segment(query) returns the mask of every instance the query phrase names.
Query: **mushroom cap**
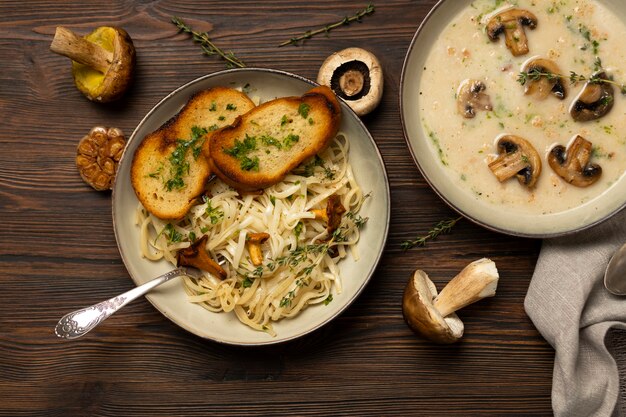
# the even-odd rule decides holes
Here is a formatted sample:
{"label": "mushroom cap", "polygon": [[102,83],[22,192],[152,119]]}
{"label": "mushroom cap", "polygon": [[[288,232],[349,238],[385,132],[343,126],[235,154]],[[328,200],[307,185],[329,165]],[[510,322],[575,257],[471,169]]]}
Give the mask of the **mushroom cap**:
{"label": "mushroom cap", "polygon": [[[612,109],[614,102],[614,90],[612,84],[605,82],[599,82],[587,81],[580,92],[572,102],[569,110],[572,117],[575,121],[582,122],[599,119],[605,115]],[[594,79],[609,80],[607,73],[602,70],[593,74],[590,78]]]}
{"label": "mushroom cap", "polygon": [[437,291],[436,287],[425,272],[421,270],[416,270],[404,290],[402,309],[404,319],[408,325],[415,333],[423,336],[437,343],[448,344],[456,342],[462,337],[464,330],[464,325],[457,315],[454,313],[444,317],[434,308],[433,301],[437,295]]}
{"label": "mushroom cap", "polygon": [[93,188],[99,191],[103,191],[111,189],[113,185],[118,165],[125,147],[125,137],[121,130],[117,128],[109,128],[98,126],[91,129],[89,133],[80,140],[77,149],[77,153],[75,161],[82,179]]}
{"label": "mushroom cap", "polygon": [[358,116],[362,116],[371,112],[380,103],[383,92],[383,74],[381,65],[375,55],[368,51],[361,48],[351,47],[334,53],[325,60],[319,70],[317,80],[319,84],[328,86],[352,108]]}
{"label": "mushroom cap", "polygon": [[89,100],[105,103],[119,99],[131,85],[136,61],[136,54],[132,40],[126,31],[117,27],[105,26],[97,28],[83,38],[98,45],[113,54],[109,69],[104,73],[90,67],[74,61],[72,63],[72,72],[76,86]]}
{"label": "mushroom cap", "polygon": [[[526,81],[525,86],[525,94],[530,95],[542,100],[546,98],[551,94],[561,100],[567,98],[567,88],[562,78],[558,76],[550,77],[542,75],[537,78],[531,78]],[[531,74],[535,71],[552,74],[561,74],[560,68],[554,61],[537,56],[535,56],[524,62],[520,71]]]}
{"label": "mushroom cap", "polygon": [[531,29],[535,29],[538,22],[537,17],[531,12],[526,10],[509,7],[506,7],[491,14],[486,26],[486,31],[488,36],[491,41],[497,41],[501,33],[505,33],[505,42],[507,47],[511,52],[515,56],[525,55],[529,50],[527,39],[523,26],[527,26]]}
{"label": "mushroom cap", "polygon": [[542,167],[541,159],[538,153],[531,143],[519,136],[506,134],[498,137],[496,144],[499,153],[499,157],[489,164],[489,168],[493,171],[499,181],[503,181],[515,175],[521,185],[531,188],[535,185],[541,173]]}
{"label": "mushroom cap", "polygon": [[476,110],[481,110],[490,111],[493,109],[489,95],[485,93],[486,87],[485,83],[479,80],[465,79],[459,86],[457,93],[457,110],[464,118],[474,118],[476,114]]}
{"label": "mushroom cap", "polygon": [[565,181],[573,185],[580,187],[586,187],[595,183],[602,176],[602,169],[599,165],[589,162],[592,150],[592,143],[588,141],[578,134],[567,148],[561,145],[557,145],[551,149],[548,155],[548,162],[551,168]]}

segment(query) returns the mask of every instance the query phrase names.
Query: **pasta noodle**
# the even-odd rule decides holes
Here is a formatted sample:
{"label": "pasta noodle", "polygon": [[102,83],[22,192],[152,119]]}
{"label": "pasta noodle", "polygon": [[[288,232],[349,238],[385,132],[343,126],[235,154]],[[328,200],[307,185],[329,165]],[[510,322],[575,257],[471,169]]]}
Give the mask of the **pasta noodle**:
{"label": "pasta noodle", "polygon": [[[213,259],[226,259],[223,267],[229,275],[223,281],[206,273],[202,278],[183,277],[183,284],[189,300],[213,312],[233,312],[240,321],[251,328],[274,335],[272,323],[287,317],[293,317],[310,305],[330,303],[333,293],[338,294],[342,291],[340,272],[337,263],[349,253],[357,260],[356,244],[359,239],[359,230],[367,221],[357,214],[366,197],[357,182],[348,161],[349,143],[344,134],[339,134],[327,149],[289,174],[283,181],[264,190],[262,194],[247,194],[242,196],[219,180],[211,182],[202,201],[193,207],[182,220],[167,223],[151,215],[139,204],[137,224],[141,231],[140,249],[144,257],[151,260],[165,259],[175,265],[177,251],[203,235],[208,235],[206,249]],[[311,210],[325,208],[327,198],[334,194],[338,196],[346,211],[337,230],[328,233],[326,220],[317,219]],[[263,246],[263,264],[255,267],[249,258],[246,243],[248,234],[266,232],[271,236]]]}

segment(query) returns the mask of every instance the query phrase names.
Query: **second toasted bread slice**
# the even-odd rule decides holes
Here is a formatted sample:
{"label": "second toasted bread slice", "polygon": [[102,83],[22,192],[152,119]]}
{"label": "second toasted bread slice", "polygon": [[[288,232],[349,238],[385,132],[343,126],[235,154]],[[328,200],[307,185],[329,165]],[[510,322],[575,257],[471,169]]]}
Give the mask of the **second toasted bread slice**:
{"label": "second toasted bread slice", "polygon": [[329,145],[339,129],[341,118],[341,108],[334,93],[327,87],[316,87],[300,97],[287,97],[275,99],[262,104],[240,117],[230,126],[224,128],[214,134],[209,144],[209,159],[212,171],[225,182],[240,190],[254,190],[264,188],[279,182],[293,169]]}
{"label": "second toasted bread slice", "polygon": [[208,151],[208,142],[212,134],[220,128],[233,122],[237,117],[253,108],[254,104],[245,94],[230,88],[217,87],[201,91],[192,96],[180,112],[157,130],[147,135],[136,150],[131,165],[131,182],[139,201],[152,214],[162,219],[178,219],[185,215],[198,196],[204,191],[207,180],[211,173],[209,165],[205,155]]}

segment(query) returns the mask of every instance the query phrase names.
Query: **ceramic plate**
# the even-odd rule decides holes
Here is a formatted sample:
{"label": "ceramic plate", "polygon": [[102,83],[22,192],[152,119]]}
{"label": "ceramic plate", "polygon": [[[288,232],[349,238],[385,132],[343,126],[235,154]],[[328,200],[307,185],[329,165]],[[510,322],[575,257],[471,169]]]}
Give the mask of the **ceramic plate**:
{"label": "ceramic plate", "polygon": [[[406,140],[415,161],[423,176],[439,196],[455,210],[477,223],[492,230],[512,235],[531,237],[549,237],[567,234],[587,228],[606,219],[624,207],[626,200],[626,179],[622,170],[616,169],[616,174],[610,177],[603,170],[603,176],[610,185],[607,190],[562,210],[551,213],[538,213],[525,212],[522,206],[504,209],[493,196],[490,202],[466,184],[464,174],[453,170],[440,159],[441,150],[423,121],[425,114],[434,111],[433,100],[426,100],[420,94],[422,78],[426,79],[426,63],[436,41],[447,33],[456,33],[459,13],[471,4],[480,13],[481,3],[464,0],[443,0],[437,3],[422,23],[415,34],[406,55],[401,75],[400,96],[401,117]],[[540,45],[539,36],[545,36],[547,14],[542,29],[540,20],[535,31],[527,30],[531,52],[524,57],[515,57],[506,49],[502,35],[499,42],[489,42],[486,34],[476,32],[474,38],[461,36],[453,39],[467,39],[462,43],[468,46],[467,59],[476,62],[481,59],[491,63],[494,72],[510,72],[509,83],[519,88],[513,93],[523,95],[523,88],[516,82],[521,60],[537,54],[550,53],[550,48],[556,48],[556,34],[549,45]],[[535,134],[534,139],[549,140],[565,145],[572,136],[558,135],[551,137],[543,134],[540,127],[530,125],[533,120],[523,106],[507,113],[508,118],[526,118],[526,126],[517,128],[520,136]],[[457,84],[443,87],[448,95],[438,111],[445,112],[447,123],[456,123],[461,117],[456,110],[455,95]],[[478,78],[484,75],[469,64],[465,65],[459,54],[458,67],[469,68],[466,75],[453,74],[449,68],[437,68],[441,73],[456,77]],[[597,1],[616,14],[618,21],[626,22],[626,9],[620,0]],[[541,180],[555,182],[558,187],[573,187],[554,176],[550,167],[544,160]],[[487,57],[471,55],[478,49],[476,43],[492,48],[494,54]],[[564,120],[575,134],[588,128],[593,122],[585,124]],[[569,95],[563,102],[566,107],[582,86],[569,86]],[[448,47],[447,51],[440,48],[435,50],[438,55],[463,53],[463,49]],[[495,153],[494,137],[481,137],[490,149],[484,152]],[[558,8],[549,11],[544,6],[536,5],[534,11],[542,13],[562,13]],[[605,60],[619,60],[626,52],[621,50],[617,57],[604,52]],[[542,105],[561,105],[555,97],[548,97]],[[576,36],[581,45],[585,42],[583,34],[573,31],[572,37]],[[489,170],[483,156],[475,155],[482,165],[481,169]],[[499,91],[489,90],[493,101],[497,104]],[[494,176],[485,179],[493,182],[493,190],[500,186]],[[520,187],[521,198],[532,198],[528,192]],[[548,152],[548,144],[541,144],[538,153]],[[620,70],[614,70],[614,75],[621,79],[626,75]],[[502,183],[502,187],[518,186],[513,177],[512,183]],[[613,108],[611,117],[619,117],[620,110]],[[615,101],[626,100],[616,92]],[[485,117],[485,113],[477,113],[475,120]],[[503,119],[501,125],[504,129],[510,119]],[[611,123],[601,119],[598,126]],[[454,148],[446,148],[443,152],[455,152]],[[576,14],[562,19],[577,19]],[[561,68],[568,76],[570,68]],[[555,52],[556,60],[563,58]],[[570,118],[566,109],[564,119]],[[468,151],[467,161],[473,156]],[[472,134],[481,134],[478,128]],[[435,68],[428,68],[431,75]],[[574,47],[577,54],[583,53]],[[522,97],[528,101],[532,98]]]}
{"label": "ceramic plate", "polygon": [[[339,264],[343,281],[343,293],[334,296],[332,304],[309,307],[293,319],[285,319],[273,325],[278,336],[273,337],[263,332],[255,331],[240,323],[233,313],[212,313],[188,301],[180,280],[176,279],[157,288],[147,295],[148,300],[167,317],[180,326],[199,336],[223,343],[241,345],[261,345],[287,341],[311,332],[333,319],[348,307],[362,291],[373,274],[384,248],[388,232],[390,211],[390,198],[386,172],[379,152],[371,136],[363,124],[347,105],[342,102],[343,118],[340,130],[344,132],[350,141],[350,160],[356,177],[366,193],[371,192],[372,197],[365,203],[360,214],[370,219],[362,231],[358,246],[360,258],[357,262],[348,256]],[[166,262],[152,262],[141,257],[139,246],[139,229],[135,224],[135,213],[138,203],[130,181],[130,167],[133,154],[144,136],[155,130],[180,110],[194,92],[216,86],[244,87],[247,83],[251,91],[263,101],[284,96],[299,96],[314,86],[313,82],[298,76],[280,71],[263,69],[234,69],[211,74],[192,81],[171,93],[155,106],[140,123],[129,139],[125,153],[120,163],[113,192],[113,223],[118,246],[124,263],[133,281],[138,285],[174,268]]]}

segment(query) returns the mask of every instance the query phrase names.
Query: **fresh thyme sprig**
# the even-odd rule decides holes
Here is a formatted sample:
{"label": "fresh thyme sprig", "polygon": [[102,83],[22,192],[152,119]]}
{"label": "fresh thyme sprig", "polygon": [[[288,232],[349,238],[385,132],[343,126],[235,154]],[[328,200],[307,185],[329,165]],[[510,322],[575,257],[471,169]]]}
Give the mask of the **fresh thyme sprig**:
{"label": "fresh thyme sprig", "polygon": [[194,42],[199,43],[204,53],[209,56],[218,55],[226,61],[226,66],[229,68],[237,67],[242,68],[246,67],[243,61],[236,57],[232,51],[224,51],[215,45],[210,39],[206,32],[199,32],[195,31],[182,20],[178,17],[174,16],[171,21],[176,25],[180,32],[183,32],[191,35]]}
{"label": "fresh thyme sprig", "polygon": [[445,234],[450,232],[457,222],[463,218],[458,216],[458,218],[443,220],[439,222],[424,236],[419,237],[414,240],[408,240],[401,243],[401,248],[405,251],[412,248],[416,246],[425,246],[427,241],[435,238],[441,234]]}
{"label": "fresh thyme sprig", "polygon": [[531,68],[528,72],[523,71],[519,73],[517,80],[521,85],[525,85],[529,81],[536,81],[545,76],[549,81],[558,78],[565,79],[569,79],[571,84],[575,84],[579,82],[588,82],[597,84],[604,83],[615,85],[620,89],[621,94],[626,95],[626,84],[621,84],[613,80],[602,78],[595,74],[589,77],[577,73],[571,70],[569,76],[561,74],[557,74],[539,69],[540,68]]}
{"label": "fresh thyme sprig", "polygon": [[371,3],[366,6],[366,8],[358,12],[354,15],[349,17],[347,16],[343,19],[335,23],[329,24],[319,29],[311,31],[308,31],[301,35],[294,37],[289,40],[282,43],[277,46],[281,47],[292,44],[296,45],[300,42],[321,33],[327,33],[331,30],[340,26],[344,25],[348,25],[353,21],[360,22],[362,17],[373,14],[375,10],[375,6]]}

